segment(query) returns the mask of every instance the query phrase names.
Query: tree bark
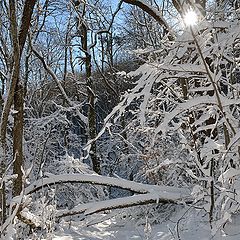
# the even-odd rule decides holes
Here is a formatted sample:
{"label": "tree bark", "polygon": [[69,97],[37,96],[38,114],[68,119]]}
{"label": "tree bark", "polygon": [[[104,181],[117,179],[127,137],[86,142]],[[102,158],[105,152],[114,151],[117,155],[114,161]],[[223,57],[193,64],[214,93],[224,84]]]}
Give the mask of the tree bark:
{"label": "tree bark", "polygon": [[[6,159],[6,137],[8,117],[10,112],[10,109],[13,101],[15,89],[19,77],[20,65],[20,55],[18,39],[17,32],[17,25],[16,14],[15,1],[13,0],[9,0],[9,5],[10,25],[10,29],[13,46],[13,63],[11,79],[11,83],[10,88],[8,92],[8,96],[4,105],[1,118],[1,176],[0,176],[2,179],[5,173],[7,164]],[[2,225],[5,222],[6,218],[6,202],[5,187],[5,183],[3,180],[2,184],[1,193],[0,191],[1,197],[0,195],[1,207],[2,211],[1,212],[1,221]]]}
{"label": "tree bark", "polygon": [[[22,171],[23,165],[23,137],[24,117],[23,113],[24,105],[24,88],[20,80],[18,76],[14,93],[14,111],[15,109],[13,132],[13,154],[14,158],[13,169],[13,173],[18,175],[13,184],[13,196],[21,195],[20,194],[22,190],[23,181],[22,177],[23,175]],[[20,56],[19,61],[22,55],[27,36],[29,29],[34,7],[37,0],[25,0],[24,7],[22,16],[20,29],[18,34],[19,52]],[[20,69],[20,64],[19,67]]]}
{"label": "tree bark", "polygon": [[[13,136],[14,134],[13,145],[14,167],[13,173],[18,175],[17,179],[13,185],[13,195],[19,195],[22,189],[22,175],[23,155],[22,150],[23,128],[23,89],[20,83],[19,74],[20,76],[20,63],[21,57],[26,40],[28,31],[30,27],[31,18],[36,1],[37,0],[25,0],[23,11],[20,29],[18,33],[17,19],[16,8],[16,4],[15,0],[9,0],[9,12],[10,26],[11,38],[13,45],[13,64],[11,70],[12,71],[11,78],[11,84],[8,90],[8,95],[2,111],[1,122],[1,177],[5,173],[6,165],[6,137],[8,118],[12,104],[14,103],[14,108],[17,112],[14,118]],[[1,206],[3,210],[1,215],[1,219],[2,223],[6,220],[6,208],[5,189],[2,187],[0,195],[1,202]],[[3,182],[3,186],[5,185]]]}
{"label": "tree bark", "polygon": [[[91,53],[90,55],[88,48],[88,47],[87,26],[83,23],[81,26],[81,33],[82,33],[81,37],[82,47],[85,53],[85,60],[86,80],[87,85],[88,101],[88,105],[89,103],[88,110],[88,127],[89,135],[90,139],[95,139],[97,135],[96,125],[96,121],[95,100],[95,96],[93,87],[92,76]],[[101,172],[99,159],[97,155],[97,148],[96,141],[93,141],[91,145],[90,152],[89,156],[90,155],[92,163],[93,170],[97,173],[100,174]]]}
{"label": "tree bark", "polygon": [[17,196],[21,194],[23,182],[22,178],[23,176],[22,170],[23,164],[23,131],[24,123],[23,118],[24,118],[23,114],[24,108],[24,87],[19,83],[18,83],[15,90],[14,99],[14,109],[15,111],[14,116],[13,137],[13,154],[14,158],[13,167],[13,173],[18,175],[16,179],[14,179],[13,186],[13,196]]}
{"label": "tree bark", "polygon": [[23,51],[27,36],[30,26],[30,24],[33,12],[34,7],[37,1],[38,0],[25,0],[23,12],[21,20],[21,25],[18,36],[19,40],[20,54],[21,57]]}

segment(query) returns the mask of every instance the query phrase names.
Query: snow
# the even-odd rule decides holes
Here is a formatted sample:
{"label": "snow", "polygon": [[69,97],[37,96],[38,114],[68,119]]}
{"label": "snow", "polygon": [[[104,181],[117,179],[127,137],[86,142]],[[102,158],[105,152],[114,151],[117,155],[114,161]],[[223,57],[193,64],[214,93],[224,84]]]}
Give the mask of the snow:
{"label": "snow", "polygon": [[181,201],[181,197],[177,194],[171,193],[165,192],[167,191],[161,191],[163,192],[159,192],[147,194],[136,195],[128,197],[120,198],[116,199],[106,200],[99,202],[85,203],[87,204],[81,204],[77,206],[70,210],[67,209],[65,210],[58,211],[57,215],[56,215],[58,218],[64,216],[73,215],[81,213],[83,213],[87,215],[105,210],[107,210],[117,208],[121,208],[131,206],[138,205],[142,203],[146,204],[147,203],[158,203],[160,198],[162,202],[164,202]]}
{"label": "snow", "polygon": [[174,65],[166,64],[162,64],[158,66],[158,69],[161,69],[171,71],[185,72],[189,72],[194,73],[192,72],[201,73],[205,74],[206,72],[206,70],[203,65],[189,64],[178,64]]}
{"label": "snow", "polygon": [[169,202],[188,202],[192,201],[190,195],[190,191],[185,188],[180,188],[165,186],[161,186],[145,184],[135,182],[123,179],[109,177],[97,175],[89,174],[68,174],[56,175],[50,174],[48,178],[39,179],[30,185],[25,189],[25,194],[29,194],[42,188],[43,187],[51,185],[58,183],[68,182],[91,183],[110,186],[121,187],[119,188],[130,190],[137,193],[142,193],[142,194],[126,197],[115,199],[105,200],[97,202],[92,202],[79,205],[70,210],[69,209],[63,210],[58,210],[56,214],[56,218],[61,218],[66,216],[79,214],[83,213],[87,215],[102,211],[107,210],[126,207],[139,205],[148,203]]}
{"label": "snow", "polygon": [[[146,237],[147,233],[144,230],[145,225],[137,225],[132,222],[125,224],[117,222],[115,218],[107,220],[100,223],[91,225],[91,219],[87,222],[73,222],[69,229],[69,224],[66,222],[62,222],[62,227],[61,231],[57,232],[53,235],[53,240],[75,240],[79,239],[84,240],[110,240],[114,239],[123,240],[138,240],[147,239]],[[161,226],[157,225],[155,226],[151,226],[151,233],[147,234],[153,237],[149,239],[158,240],[160,239],[165,240],[170,240],[174,239],[172,235],[167,226]],[[104,215],[99,215],[100,220]]]}
{"label": "snow", "polygon": [[239,142],[240,136],[240,132],[239,130],[231,140],[228,146],[228,148],[226,152],[223,156],[223,160],[224,159],[233,146]]}
{"label": "snow", "polygon": [[[95,222],[94,218],[90,216],[86,221],[80,221],[76,219],[72,219],[71,222],[61,221],[56,230],[51,236],[51,240],[111,240],[115,239],[120,240],[148,240],[177,240],[175,239],[187,240],[238,240],[240,236],[239,229],[239,216],[232,216],[232,222],[228,222],[225,226],[224,231],[217,231],[213,236],[208,222],[206,213],[203,211],[194,209],[194,207],[185,207],[187,208],[182,208],[170,215],[170,217],[165,219],[159,224],[153,224],[149,223],[147,227],[147,215],[146,218],[146,224],[137,224],[136,219],[130,220],[122,219],[118,217],[118,212],[114,212],[116,217],[107,218],[108,214],[98,214],[97,218],[100,222]],[[225,217],[231,217],[226,212]]]}
{"label": "snow", "polygon": [[225,182],[232,178],[236,177],[236,176],[240,175],[240,170],[238,169],[232,168],[227,169],[223,174],[222,173],[218,179],[218,181],[223,182]]}
{"label": "snow", "polygon": [[157,77],[155,76],[151,76],[147,83],[142,91],[143,95],[144,95],[144,99],[140,106],[140,117],[139,115],[141,125],[143,125],[145,121],[145,111],[147,107],[150,96],[150,93],[153,85]]}
{"label": "snow", "polygon": [[165,134],[168,129],[168,125],[172,119],[181,113],[187,111],[193,107],[195,107],[202,104],[213,104],[213,105],[217,104],[216,98],[213,96],[214,97],[204,96],[200,96],[202,97],[197,97],[193,99],[188,100],[186,103],[180,103],[172,112],[166,113],[166,114],[162,123],[157,127],[155,131],[155,135],[159,133],[160,131]]}
{"label": "snow", "polygon": [[20,111],[17,111],[13,109],[11,109],[11,114],[13,114],[13,115],[18,113]]}
{"label": "snow", "polygon": [[[179,186],[191,186],[191,189],[145,184],[118,178],[96,175],[77,159],[68,158],[63,166],[80,174],[63,174],[57,175],[45,173],[55,167],[55,163],[61,150],[75,152],[70,145],[51,150],[56,141],[60,147],[61,141],[53,136],[53,143],[46,141],[44,146],[38,144],[42,138],[37,138],[34,144],[27,132],[30,128],[26,127],[26,142],[24,142],[26,165],[31,161],[35,164],[25,172],[22,168],[24,182],[27,177],[29,182],[39,179],[26,187],[19,196],[12,198],[10,186],[15,176],[7,172],[0,180],[6,182],[7,220],[1,227],[1,232],[6,231],[7,239],[18,238],[19,230],[23,225],[17,217],[18,213],[43,229],[34,231],[36,238],[47,235],[47,239],[85,239],[96,240],[107,239],[188,240],[235,240],[240,239],[239,225],[240,179],[238,144],[240,139],[239,122],[239,90],[236,82],[232,89],[231,84],[238,81],[239,60],[239,19],[235,21],[233,15],[226,16],[226,21],[217,21],[206,15],[212,21],[202,21],[199,25],[186,31],[173,42],[160,41],[161,47],[155,52],[155,48],[138,48],[135,53],[149,55],[148,62],[132,73],[120,72],[115,74],[127,81],[127,77],[138,76],[138,81],[130,79],[134,87],[123,96],[121,101],[105,119],[104,126],[95,138],[90,140],[86,146],[84,156],[88,159],[90,152],[90,144],[104,134],[106,129],[113,130],[113,135],[120,136],[117,121],[125,114],[127,139],[129,147],[124,151],[121,144],[115,148],[117,157],[110,158],[112,165],[128,158],[126,167],[132,170],[133,178],[145,182],[145,174],[163,172],[161,178],[150,180],[156,184],[166,183]],[[83,108],[87,101],[77,100],[61,79],[61,67],[53,71],[54,61],[48,66],[45,61],[33,47],[36,56],[42,61],[45,69],[55,82],[68,107],[61,106],[62,98],[45,97],[47,107],[49,104],[49,114],[39,114],[36,126],[51,132],[47,127],[57,118],[64,128],[64,136],[71,130],[71,117],[66,114],[72,111],[78,115],[78,119],[87,127],[88,121]],[[162,152],[160,133],[167,133],[168,130],[181,132],[184,145],[179,147],[186,151],[168,159],[168,151],[162,157],[155,149]],[[162,13],[145,0],[123,0],[129,3],[143,8],[159,22],[169,34],[174,35]],[[68,191],[55,188],[51,192],[49,186],[64,183],[73,184],[85,182],[84,189],[76,187],[71,193],[90,193],[85,198],[78,195],[69,198],[72,204],[60,204],[63,198],[62,193],[67,195]],[[121,197],[113,199],[109,190],[109,199],[101,186],[91,192],[88,188],[91,184],[116,187],[130,191],[135,194],[128,196],[120,193]],[[39,110],[29,101],[26,125],[32,125],[31,111]],[[141,165],[141,148],[145,154],[143,164],[154,167],[144,173],[137,165]],[[103,28],[94,32],[95,41],[89,47],[88,51],[97,44],[97,35],[109,31]],[[8,161],[11,157],[11,133],[10,135],[8,149],[2,152]],[[107,154],[105,146],[98,145],[99,155],[103,161]],[[82,143],[75,141],[66,135],[67,142],[74,142],[82,151]],[[13,116],[17,111],[11,110],[9,128],[13,120]],[[154,148],[150,149],[154,133],[156,138]],[[56,172],[68,172],[62,165]],[[45,91],[45,87],[36,88],[36,93]],[[113,176],[122,175],[120,171],[113,170]],[[169,204],[174,210],[166,216]],[[178,144],[173,135],[168,140]],[[126,116],[128,108],[134,118]],[[62,127],[57,128],[53,124],[54,131],[62,131]],[[110,139],[104,139],[102,143],[109,145]],[[222,90],[222,84],[228,86],[228,91]],[[6,81],[10,77],[0,71]],[[213,125],[209,124],[211,116],[215,120]],[[68,57],[66,57],[66,69],[68,72]],[[169,174],[171,169],[172,173],[166,179],[164,173]],[[38,159],[42,151],[41,158],[46,166]],[[58,110],[50,110],[52,105]],[[86,174],[82,174],[82,169],[86,169]],[[29,177],[39,172],[39,176]],[[102,190],[102,195],[98,194],[98,189]],[[30,236],[30,232],[26,230],[26,236]],[[55,156],[48,159],[49,153]],[[180,6],[186,1],[180,0]],[[186,80],[186,86],[180,79]],[[37,78],[42,79],[42,72]],[[131,164],[132,159],[137,168]],[[157,159],[157,167],[153,158]],[[133,120],[133,125],[127,123]],[[37,151],[32,154],[32,148]],[[35,64],[33,70],[29,69],[34,74]],[[127,211],[131,214],[124,216]],[[69,209],[62,209],[67,205]],[[52,99],[57,101],[51,104]],[[131,152],[136,150],[137,155]],[[136,129],[136,134],[131,134]],[[174,179],[169,182],[170,177]],[[170,144],[166,149],[171,148]]]}
{"label": "snow", "polygon": [[114,178],[110,177],[102,176],[95,174],[68,174],[54,175],[52,174],[47,178],[40,179],[34,182],[25,189],[25,194],[29,194],[36,190],[41,189],[43,185],[44,186],[52,185],[57,183],[68,182],[91,183],[103,185],[119,187],[125,189],[140,193],[161,192],[167,192],[178,195],[180,197],[184,197],[188,196],[189,192],[187,189],[183,188],[172,187],[166,186],[161,186],[145,184],[135,182],[123,179]]}
{"label": "snow", "polygon": [[119,71],[121,72],[117,72],[116,75],[122,76],[126,76],[128,74],[124,71]]}

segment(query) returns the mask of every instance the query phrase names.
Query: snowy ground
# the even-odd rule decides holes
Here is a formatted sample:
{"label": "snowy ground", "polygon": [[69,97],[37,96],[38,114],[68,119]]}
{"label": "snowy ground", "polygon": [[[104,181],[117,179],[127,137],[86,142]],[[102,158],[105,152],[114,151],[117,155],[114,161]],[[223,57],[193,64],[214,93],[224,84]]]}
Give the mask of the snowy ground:
{"label": "snowy ground", "polygon": [[[240,240],[240,229],[239,227],[240,217],[232,217],[232,224],[227,224],[225,228],[225,232],[220,231],[212,237],[206,215],[196,211],[190,211],[182,210],[161,224],[155,225],[137,225],[132,221],[125,222],[125,224],[116,222],[115,218],[109,219],[95,224],[96,219],[96,215],[95,216],[94,221],[90,220],[83,222],[72,221],[70,225],[69,222],[62,222],[59,226],[59,230],[51,234],[48,239],[59,240]],[[99,220],[104,216],[100,214],[97,218]]]}
{"label": "snowy ground", "polygon": [[[111,240],[132,240],[155,239],[161,239],[165,240],[172,239],[170,231],[166,229],[160,231],[156,231],[156,228],[160,227],[156,225],[152,231],[148,233],[144,231],[144,226],[137,226],[131,223],[124,226],[114,223],[114,224],[110,221],[105,221],[105,222],[97,224],[93,226],[86,227],[81,224],[77,223],[73,223],[70,229],[66,229],[62,232],[55,233],[52,240]],[[155,231],[153,234],[153,230]]]}

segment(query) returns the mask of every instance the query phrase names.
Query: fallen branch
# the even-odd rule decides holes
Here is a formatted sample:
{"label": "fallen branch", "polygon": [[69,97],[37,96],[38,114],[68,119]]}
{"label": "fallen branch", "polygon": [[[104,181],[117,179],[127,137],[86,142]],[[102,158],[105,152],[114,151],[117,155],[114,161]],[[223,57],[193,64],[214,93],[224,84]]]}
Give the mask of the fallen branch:
{"label": "fallen branch", "polygon": [[[154,203],[179,203],[184,200],[177,194],[161,193],[147,193],[149,194],[144,194],[136,195],[128,197],[114,199],[101,201],[99,202],[95,202],[83,204],[79,204],[79,205],[70,210],[67,209],[58,211],[56,215],[56,218],[60,218],[79,214],[84,213],[84,215],[89,215],[103,211],[108,210],[123,208]],[[190,203],[192,201],[189,200],[188,199],[186,203]]]}
{"label": "fallen branch", "polygon": [[136,182],[123,179],[103,176],[91,174],[72,174],[52,175],[52,174],[47,177],[36,181],[30,185],[25,189],[25,194],[27,195],[35,192],[41,189],[52,185],[64,183],[89,183],[98,185],[102,185],[116,187],[132,191],[139,194],[137,195],[121,198],[106,200],[95,202],[81,204],[77,206],[70,210],[59,210],[56,215],[56,218],[60,218],[73,215],[82,214],[89,215],[103,211],[107,210],[130,207],[139,205],[143,205],[151,203],[171,203],[178,204],[183,202],[186,203],[192,203],[189,189],[165,186],[161,186],[138,183]]}
{"label": "fallen branch", "polygon": [[165,186],[161,186],[145,184],[135,182],[119,178],[108,177],[104,176],[89,174],[68,174],[54,175],[52,174],[47,177],[36,181],[27,187],[25,189],[25,194],[30,194],[48,186],[64,183],[89,183],[98,185],[102,185],[116,187],[124,189],[129,190],[136,193],[158,193],[160,192],[165,194],[169,192],[179,194],[179,198],[185,196],[189,196],[190,193],[188,189],[184,188],[180,188]]}

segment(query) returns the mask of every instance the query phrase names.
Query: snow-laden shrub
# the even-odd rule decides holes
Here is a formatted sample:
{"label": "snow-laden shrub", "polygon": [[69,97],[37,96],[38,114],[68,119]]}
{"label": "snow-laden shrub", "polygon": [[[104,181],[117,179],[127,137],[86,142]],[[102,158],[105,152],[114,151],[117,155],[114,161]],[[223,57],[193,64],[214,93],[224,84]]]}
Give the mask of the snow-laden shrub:
{"label": "snow-laden shrub", "polygon": [[130,169],[132,164],[142,162],[135,173],[135,179],[147,178],[149,182],[157,184],[166,184],[182,186],[188,186],[193,189],[192,194],[195,204],[202,206],[209,215],[210,223],[214,225],[213,220],[222,219],[216,225],[216,229],[229,219],[232,213],[237,213],[239,205],[238,197],[239,153],[239,105],[240,61],[239,56],[240,42],[239,38],[240,24],[237,14],[233,13],[223,20],[204,20],[196,26],[186,28],[181,36],[178,36],[172,45],[167,44],[165,48],[162,43],[162,50],[153,52],[155,57],[150,59],[137,70],[127,75],[140,77],[133,89],[124,95],[120,103],[107,118],[106,121],[112,117],[117,123],[125,113],[131,111],[131,118],[127,119],[125,131],[127,136],[126,140],[128,147],[138,152],[134,163],[122,161]]}

